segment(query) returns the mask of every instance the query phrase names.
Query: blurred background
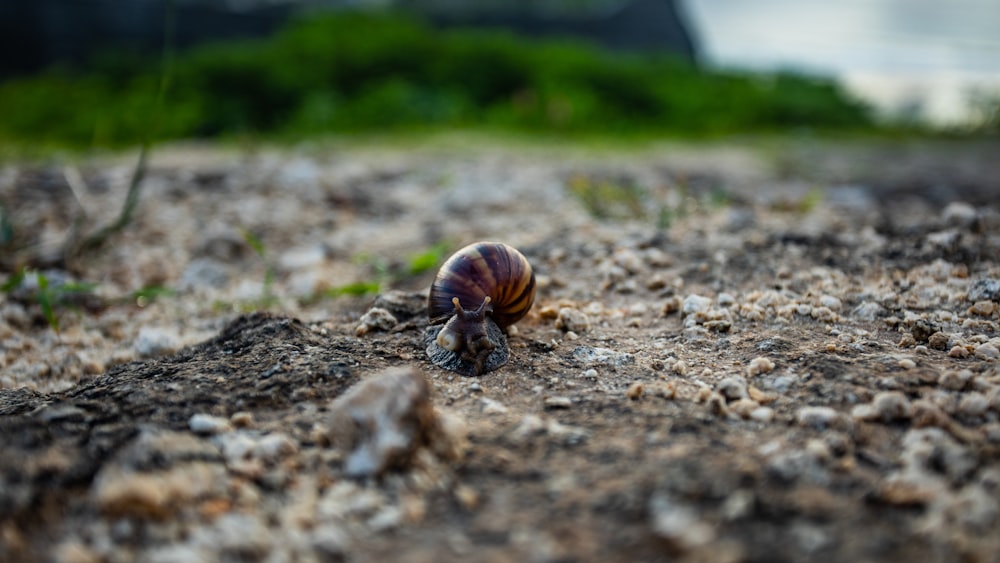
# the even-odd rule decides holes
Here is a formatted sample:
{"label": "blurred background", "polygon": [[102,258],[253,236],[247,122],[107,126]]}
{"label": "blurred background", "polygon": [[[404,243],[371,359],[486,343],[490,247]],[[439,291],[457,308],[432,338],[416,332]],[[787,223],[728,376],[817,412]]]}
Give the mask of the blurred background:
{"label": "blurred background", "polygon": [[0,141],[81,146],[117,146],[148,138],[220,138],[249,135],[280,139],[355,132],[468,127],[507,130],[626,136],[705,136],[777,131],[878,131],[991,135],[1000,130],[1000,4],[993,0],[844,0],[836,3],[805,0],[477,0],[4,0],[0,12]]}
{"label": "blurred background", "polygon": [[1000,91],[1000,3],[989,0],[956,0],[948,3],[929,0],[845,0],[838,2],[767,0],[752,2],[736,0],[689,0],[683,3],[701,39],[706,63],[766,70],[782,67],[822,73],[843,80],[850,89],[876,105],[888,117],[900,119],[925,119],[937,124],[959,124],[981,118],[977,104]]}

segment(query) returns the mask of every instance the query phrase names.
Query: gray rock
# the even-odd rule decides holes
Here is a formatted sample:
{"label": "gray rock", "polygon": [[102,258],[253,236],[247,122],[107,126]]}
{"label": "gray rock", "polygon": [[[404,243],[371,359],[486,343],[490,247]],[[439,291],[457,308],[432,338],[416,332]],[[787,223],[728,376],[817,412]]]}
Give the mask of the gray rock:
{"label": "gray rock", "polygon": [[982,278],[972,283],[967,293],[967,301],[974,302],[986,300],[991,300],[996,302],[1000,302],[1000,280],[989,278]]}

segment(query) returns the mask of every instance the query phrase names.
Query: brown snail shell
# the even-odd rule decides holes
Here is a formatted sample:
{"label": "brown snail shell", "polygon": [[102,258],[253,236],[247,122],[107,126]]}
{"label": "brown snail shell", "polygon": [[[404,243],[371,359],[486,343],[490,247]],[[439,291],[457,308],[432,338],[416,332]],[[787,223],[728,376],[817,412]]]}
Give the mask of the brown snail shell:
{"label": "brown snail shell", "polygon": [[428,355],[433,362],[441,367],[467,375],[477,375],[494,370],[505,364],[510,356],[504,331],[525,316],[533,304],[535,292],[535,277],[530,263],[519,251],[503,243],[491,242],[479,242],[464,247],[451,256],[441,267],[432,285],[428,299],[428,314],[431,324],[426,334]]}

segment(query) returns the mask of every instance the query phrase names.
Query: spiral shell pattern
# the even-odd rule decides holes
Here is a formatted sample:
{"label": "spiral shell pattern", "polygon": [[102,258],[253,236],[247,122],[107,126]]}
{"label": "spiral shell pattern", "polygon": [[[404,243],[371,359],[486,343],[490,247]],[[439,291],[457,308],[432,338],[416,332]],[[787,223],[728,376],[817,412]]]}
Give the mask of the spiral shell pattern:
{"label": "spiral shell pattern", "polygon": [[456,251],[441,267],[431,287],[428,302],[428,314],[432,324],[445,321],[456,311],[451,299],[457,296],[462,307],[471,310],[477,309],[488,295],[491,299],[492,312],[490,316],[497,325],[503,328],[513,325],[527,314],[533,304],[535,292],[535,277],[531,266],[525,256],[511,246],[496,242],[477,242]]}

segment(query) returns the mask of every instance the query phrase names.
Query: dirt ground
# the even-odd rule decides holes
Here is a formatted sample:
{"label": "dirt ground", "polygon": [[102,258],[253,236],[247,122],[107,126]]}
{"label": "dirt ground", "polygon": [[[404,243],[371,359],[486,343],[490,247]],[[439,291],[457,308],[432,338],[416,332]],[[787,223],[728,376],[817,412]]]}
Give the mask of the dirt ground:
{"label": "dirt ground", "polygon": [[[0,199],[7,216],[2,262],[8,276],[22,263],[41,269],[0,294],[0,560],[105,561],[994,561],[1000,546],[1000,143],[988,141],[819,141],[808,137],[617,148],[566,147],[455,136],[424,143],[331,143],[292,149],[177,146],[156,149],[133,223],[95,253],[64,259],[75,218],[88,230],[112,221],[124,198],[134,154],[0,166]],[[510,331],[510,363],[480,377],[459,376],[434,366],[424,354],[425,296],[441,258],[478,239],[503,241],[521,250],[534,266],[538,289],[533,311]],[[378,293],[351,295],[377,282]],[[46,316],[46,295],[59,325]]]}

